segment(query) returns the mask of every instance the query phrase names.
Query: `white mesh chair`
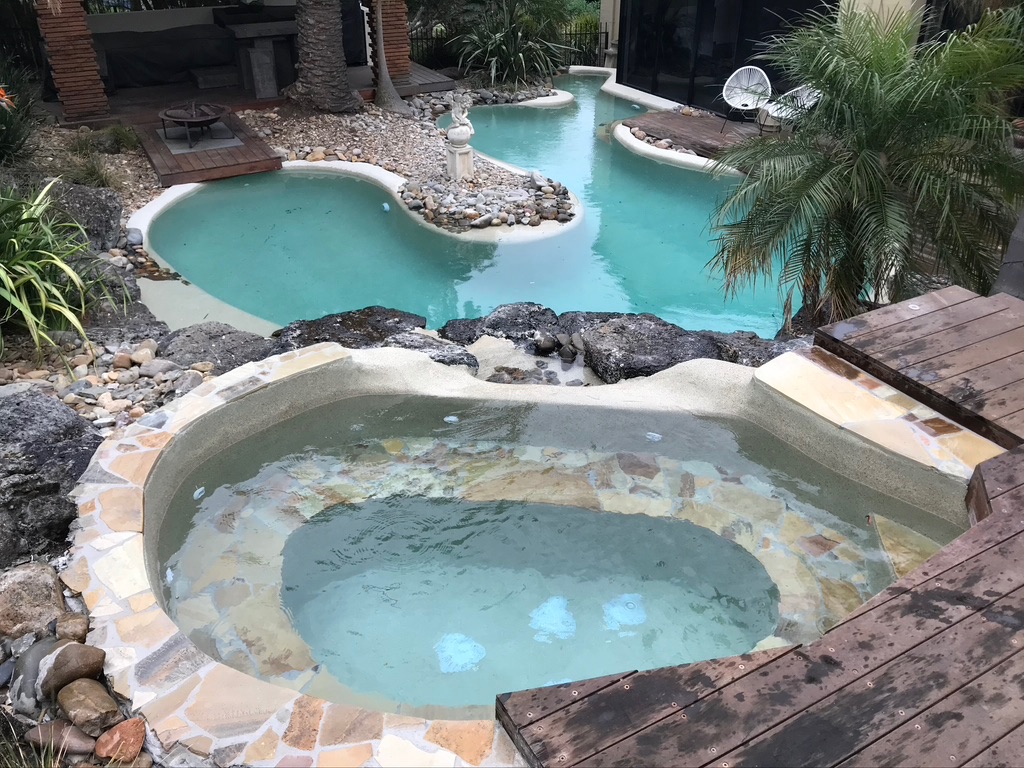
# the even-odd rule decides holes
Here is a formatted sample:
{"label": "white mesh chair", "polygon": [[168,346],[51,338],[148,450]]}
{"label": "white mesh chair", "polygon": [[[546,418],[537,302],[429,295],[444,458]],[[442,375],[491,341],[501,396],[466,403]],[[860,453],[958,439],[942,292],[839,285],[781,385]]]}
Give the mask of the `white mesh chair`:
{"label": "white mesh chair", "polygon": [[771,86],[767,74],[760,68],[753,66],[744,66],[734,72],[724,84],[722,96],[729,108],[722,129],[722,133],[728,121],[729,113],[734,110],[745,113],[750,112],[756,113],[770,101],[771,95]]}
{"label": "white mesh chair", "polygon": [[820,98],[820,93],[809,86],[802,85],[787,92],[775,100],[769,102],[760,109],[757,120],[761,127],[765,127],[769,119],[781,130],[786,123],[792,123],[800,114],[814,106]]}

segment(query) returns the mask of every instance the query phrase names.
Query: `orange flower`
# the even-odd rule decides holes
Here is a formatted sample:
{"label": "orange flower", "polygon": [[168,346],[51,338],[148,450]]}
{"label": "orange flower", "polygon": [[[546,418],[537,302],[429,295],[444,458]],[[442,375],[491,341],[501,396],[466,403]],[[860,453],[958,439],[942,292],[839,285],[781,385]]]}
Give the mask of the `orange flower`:
{"label": "orange flower", "polygon": [[6,110],[11,110],[15,109],[15,105],[12,99],[8,96],[4,87],[0,85],[0,107]]}

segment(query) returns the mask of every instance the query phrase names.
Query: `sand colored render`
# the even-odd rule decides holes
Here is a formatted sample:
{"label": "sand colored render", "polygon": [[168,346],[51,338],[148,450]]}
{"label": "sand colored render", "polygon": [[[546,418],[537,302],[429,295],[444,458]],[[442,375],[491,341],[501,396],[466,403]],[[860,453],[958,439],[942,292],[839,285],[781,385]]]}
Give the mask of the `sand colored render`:
{"label": "sand colored render", "polygon": [[[901,482],[913,484],[906,467],[926,477],[936,469],[961,482],[969,462],[989,453],[987,443],[964,431],[951,432],[927,414],[900,403],[903,413],[873,403],[862,413],[842,413],[843,427],[815,414],[825,408],[817,392],[799,387],[815,360],[791,353],[762,369],[755,382],[753,370],[715,361],[695,360],[649,378],[596,389],[509,387],[480,381],[467,372],[438,365],[419,353],[396,349],[348,350],[333,344],[321,344],[237,368],[112,436],[100,447],[75,494],[81,512],[71,567],[61,576],[68,586],[84,594],[92,618],[89,642],[107,651],[107,669],[116,689],[147,722],[155,758],[172,764],[333,765],[408,765],[506,765],[523,763],[493,720],[463,721],[428,720],[338,705],[255,678],[210,659],[164,614],[143,557],[154,557],[145,529],[158,526],[160,510],[175,489],[173,480],[189,470],[173,462],[200,461],[212,434],[229,443],[298,411],[351,395],[398,393],[670,411],[726,413],[754,420],[771,411],[780,394],[807,407],[790,418],[817,441],[839,442],[845,457],[863,454],[856,466],[875,468],[880,478],[895,464]],[[739,505],[761,522],[762,532],[733,530],[742,546],[759,550],[765,567],[791,597],[786,610],[794,621],[832,622],[867,597],[854,582],[831,577],[812,566],[815,559],[857,558],[837,532],[807,523],[749,487],[695,476],[684,486],[700,503],[617,511],[678,513],[719,533],[731,524],[727,511]],[[901,455],[868,443],[871,431],[845,425],[894,420],[924,424],[926,463],[916,446]],[[918,534],[904,535],[899,525],[880,520],[876,523],[896,572],[913,566],[931,550]],[[528,490],[506,472],[529,469],[509,460],[496,461],[490,485],[482,481],[476,494],[492,498],[522,497]],[[255,589],[246,591],[216,590],[189,614],[199,623],[238,603]],[[568,469],[558,483],[558,495],[586,493],[590,504],[610,509],[621,495],[609,489],[582,488]],[[683,475],[628,459],[614,470],[649,484]],[[131,508],[144,487],[146,511],[142,524]],[[298,645],[279,658],[284,665],[304,652]],[[386,449],[415,457],[415,447],[392,445]]]}

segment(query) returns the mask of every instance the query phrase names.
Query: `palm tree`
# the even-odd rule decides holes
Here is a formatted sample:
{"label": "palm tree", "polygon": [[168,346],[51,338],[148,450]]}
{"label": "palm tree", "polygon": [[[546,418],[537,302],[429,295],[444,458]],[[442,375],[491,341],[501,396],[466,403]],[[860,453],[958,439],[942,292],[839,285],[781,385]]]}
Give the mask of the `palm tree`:
{"label": "palm tree", "polygon": [[357,112],[363,102],[351,91],[342,41],[342,13],[340,0],[296,0],[296,13],[298,60],[298,78],[288,89],[289,97],[301,102],[306,102],[318,109],[330,112]]}
{"label": "palm tree", "polygon": [[983,293],[988,291],[1024,200],[1024,161],[1012,146],[1012,126],[1005,113],[1009,97],[1024,85],[1024,16],[1019,8],[986,12],[975,26],[916,46],[919,18],[903,12],[883,17],[843,6],[837,15],[811,14],[807,24],[769,42],[765,58],[781,69],[792,84],[807,84],[819,92],[817,105],[797,112],[793,134],[755,137],[726,151],[718,160],[725,165],[748,170],[748,175],[719,205],[713,221],[718,250],[710,265],[724,276],[727,293],[778,274],[789,327],[795,291],[802,291],[804,306],[818,324],[855,314],[865,299],[894,301],[915,293],[922,272],[939,272],[961,285]]}

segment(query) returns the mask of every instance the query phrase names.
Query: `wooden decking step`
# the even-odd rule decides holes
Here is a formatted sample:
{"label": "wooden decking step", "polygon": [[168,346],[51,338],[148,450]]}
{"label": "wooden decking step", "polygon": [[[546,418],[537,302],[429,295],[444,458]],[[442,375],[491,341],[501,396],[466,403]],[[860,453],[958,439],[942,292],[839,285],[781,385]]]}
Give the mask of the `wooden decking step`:
{"label": "wooden decking step", "polygon": [[239,72],[237,67],[232,65],[198,68],[189,70],[190,75],[198,88],[203,89],[237,86],[239,82]]}

